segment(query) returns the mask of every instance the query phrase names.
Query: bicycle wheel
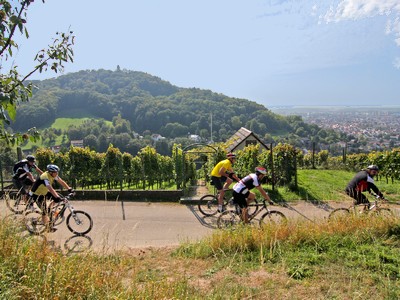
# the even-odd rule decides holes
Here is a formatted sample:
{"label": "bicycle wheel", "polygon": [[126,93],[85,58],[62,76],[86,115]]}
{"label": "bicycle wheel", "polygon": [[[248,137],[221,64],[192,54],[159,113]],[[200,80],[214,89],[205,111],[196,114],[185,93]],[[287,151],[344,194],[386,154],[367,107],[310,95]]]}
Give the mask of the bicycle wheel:
{"label": "bicycle wheel", "polygon": [[43,223],[42,216],[42,212],[39,210],[36,210],[32,211],[28,211],[25,216],[25,225],[28,231],[33,234],[39,235],[43,233],[46,229],[46,225]]}
{"label": "bicycle wheel", "polygon": [[83,211],[77,210],[67,216],[66,222],[68,229],[73,233],[77,235],[83,235],[87,234],[91,230],[93,226],[93,222],[91,216],[87,213]]}
{"label": "bicycle wheel", "polygon": [[22,214],[24,211],[26,207],[26,203],[25,202],[24,197],[21,193],[13,191],[6,194],[4,195],[6,202],[7,207],[13,212],[16,214]]}
{"label": "bicycle wheel", "polygon": [[278,225],[285,224],[287,223],[287,219],[285,215],[282,212],[278,211],[268,211],[262,216],[259,222],[260,227],[262,227],[274,224]]}
{"label": "bicycle wheel", "polygon": [[241,219],[239,215],[233,210],[227,210],[222,213],[219,216],[217,220],[217,224],[218,228],[223,229],[233,229],[237,227],[241,222]]}
{"label": "bicycle wheel", "polygon": [[350,214],[350,210],[346,208],[338,208],[336,209],[335,209],[329,214],[328,219],[330,221],[340,221],[341,219],[348,218]]}
{"label": "bicycle wheel", "polygon": [[375,212],[377,215],[386,219],[387,218],[393,218],[394,216],[394,214],[392,210],[388,208],[377,208]]}
{"label": "bicycle wheel", "polygon": [[206,216],[211,216],[215,215],[218,211],[218,201],[215,195],[206,195],[200,198],[200,203],[198,204],[198,208],[201,213]]}

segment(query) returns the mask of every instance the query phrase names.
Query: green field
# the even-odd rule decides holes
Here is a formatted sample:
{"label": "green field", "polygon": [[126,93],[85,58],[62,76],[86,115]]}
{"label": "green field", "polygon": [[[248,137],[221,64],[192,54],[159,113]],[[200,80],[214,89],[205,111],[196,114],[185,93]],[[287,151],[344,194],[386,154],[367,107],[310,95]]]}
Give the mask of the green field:
{"label": "green field", "polygon": [[[64,113],[62,117],[58,118],[51,124],[49,124],[49,128],[57,129],[60,130],[65,131],[71,126],[78,126],[89,120],[93,118],[86,113],[83,113],[77,110],[78,111],[69,111]],[[64,136],[57,136],[56,140],[52,143],[50,143],[41,139],[38,142],[34,143],[30,141],[25,145],[21,146],[22,150],[32,149],[34,146],[39,148],[42,147],[47,147],[51,146],[58,145],[65,143],[65,139]],[[108,124],[112,124],[112,121],[104,121]]]}
{"label": "green field", "polygon": [[[338,170],[298,170],[298,191],[291,191],[284,187],[278,187],[274,192],[271,185],[266,185],[264,186],[268,191],[272,199],[291,201],[300,200],[341,201],[349,199],[344,190],[349,180],[354,176],[355,172],[350,172]],[[384,193],[386,198],[391,201],[396,202],[400,201],[400,183],[399,181],[387,183],[385,178],[379,178],[374,180],[379,189]]]}

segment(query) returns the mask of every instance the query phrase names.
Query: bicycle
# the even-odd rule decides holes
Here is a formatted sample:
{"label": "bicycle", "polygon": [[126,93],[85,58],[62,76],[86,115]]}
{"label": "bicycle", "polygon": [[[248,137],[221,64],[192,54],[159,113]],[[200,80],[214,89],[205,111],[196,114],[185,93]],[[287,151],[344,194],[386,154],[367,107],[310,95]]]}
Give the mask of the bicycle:
{"label": "bicycle", "polygon": [[355,215],[374,213],[374,214],[386,217],[393,217],[394,215],[393,211],[389,208],[385,207],[381,207],[381,202],[387,201],[377,196],[379,195],[374,195],[375,199],[373,203],[367,203],[357,204],[353,203],[349,208],[338,208],[333,210],[328,216],[328,220],[338,220],[347,217],[352,213]]}
{"label": "bicycle", "polygon": [[29,203],[29,196],[22,193],[21,192],[23,188],[22,186],[19,190],[14,190],[14,185],[10,185],[5,188],[4,193],[1,198],[5,200],[6,204],[6,205],[13,213],[18,214],[23,214],[25,211]]}
{"label": "bicycle", "polygon": [[[250,214],[249,213],[248,220],[250,224],[261,212],[266,211],[261,217],[259,221],[259,226],[263,227],[270,224],[283,224],[287,223],[287,219],[285,215],[281,212],[276,210],[269,210],[265,199],[260,202],[249,204],[248,208],[254,207],[256,213]],[[236,203],[235,210],[227,210],[220,214],[217,220],[217,224],[219,229],[230,228],[234,228],[243,222],[242,217],[242,210]]]}
{"label": "bicycle", "polygon": [[75,210],[69,201],[74,194],[75,193],[71,193],[64,197],[61,197],[61,201],[51,208],[49,214],[50,219],[49,224],[44,224],[43,219],[42,210],[36,210],[28,212],[25,216],[25,223],[27,230],[31,233],[38,235],[42,234],[48,227],[53,228],[51,227],[57,226],[63,222],[65,218],[65,213],[67,210],[71,213],[66,217],[66,224],[68,229],[73,233],[81,236],[86,234],[91,231],[93,226],[93,222],[91,217],[88,213],[81,210]]}
{"label": "bicycle", "polygon": [[[201,213],[206,216],[213,216],[217,214],[218,212],[218,200],[219,194],[218,191],[215,195],[209,194],[204,196],[200,198],[200,201],[198,205],[198,208]],[[223,201],[223,205],[226,207],[232,205],[232,203],[233,197],[227,198],[224,194]],[[249,210],[249,214],[253,214],[257,212],[258,207],[253,207]],[[232,191],[232,189],[228,189],[224,191]],[[255,203],[259,203],[258,202],[255,198]]]}

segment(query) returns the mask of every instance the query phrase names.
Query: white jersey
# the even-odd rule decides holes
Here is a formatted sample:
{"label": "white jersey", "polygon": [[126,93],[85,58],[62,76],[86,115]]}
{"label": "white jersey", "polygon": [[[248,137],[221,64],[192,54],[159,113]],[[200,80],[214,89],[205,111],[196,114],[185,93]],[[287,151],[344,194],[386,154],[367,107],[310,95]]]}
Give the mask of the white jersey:
{"label": "white jersey", "polygon": [[247,192],[255,187],[257,187],[260,185],[257,175],[253,173],[250,174],[243,178],[233,186],[233,190],[238,193],[241,193],[246,194]]}

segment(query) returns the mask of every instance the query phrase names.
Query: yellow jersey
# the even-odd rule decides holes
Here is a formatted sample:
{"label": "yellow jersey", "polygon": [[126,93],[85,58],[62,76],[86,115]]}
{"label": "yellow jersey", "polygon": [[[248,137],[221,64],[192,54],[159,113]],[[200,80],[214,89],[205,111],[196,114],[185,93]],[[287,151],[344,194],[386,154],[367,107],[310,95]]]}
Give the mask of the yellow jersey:
{"label": "yellow jersey", "polygon": [[220,170],[223,166],[226,170],[227,171],[232,169],[232,164],[230,160],[229,159],[225,159],[225,160],[220,161],[213,169],[211,172],[211,176],[217,177],[221,177],[221,175],[219,173]]}

